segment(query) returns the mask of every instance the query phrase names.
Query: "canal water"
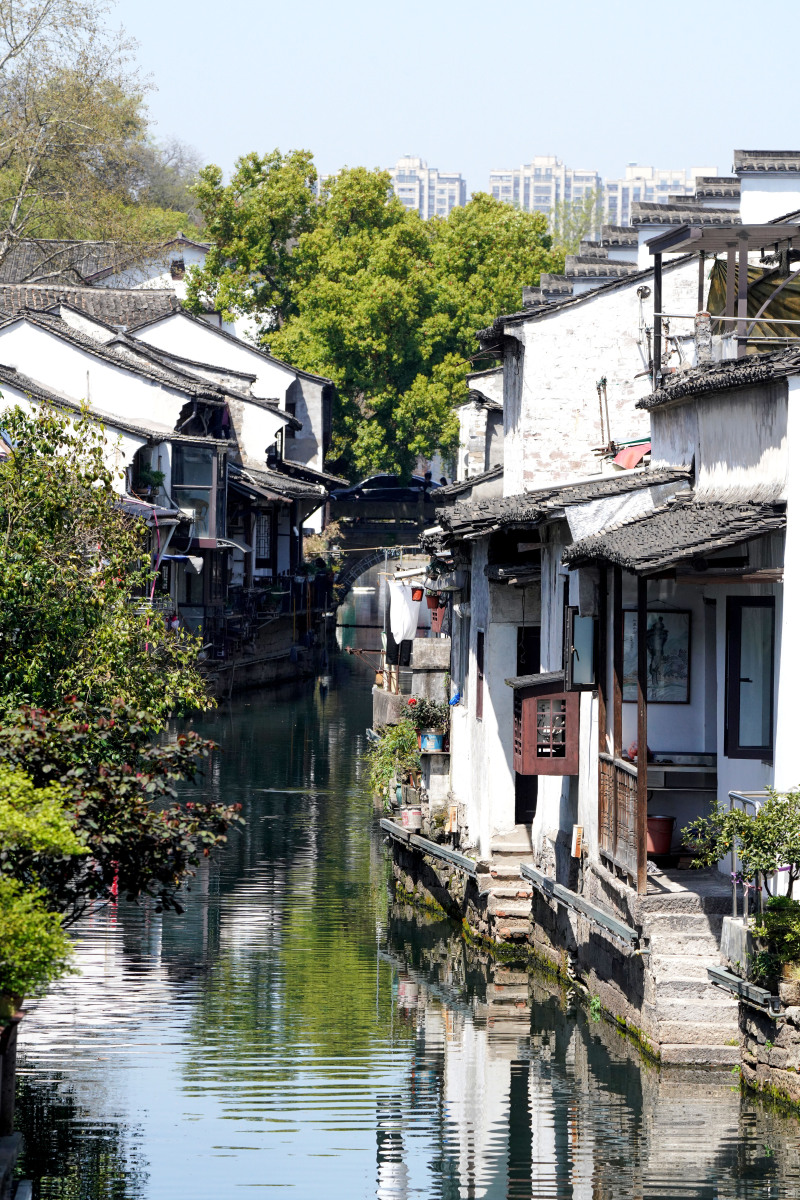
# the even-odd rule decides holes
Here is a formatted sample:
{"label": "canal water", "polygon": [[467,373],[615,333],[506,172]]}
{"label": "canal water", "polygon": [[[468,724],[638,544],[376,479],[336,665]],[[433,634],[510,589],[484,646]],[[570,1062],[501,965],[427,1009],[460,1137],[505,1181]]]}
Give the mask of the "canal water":
{"label": "canal water", "polygon": [[465,945],[451,925],[390,900],[386,854],[361,764],[370,712],[370,678],[352,658],[339,655],[327,682],[245,696],[194,725],[225,747],[203,785],[213,797],[243,803],[247,823],[218,862],[200,872],[182,918],[121,904],[95,912],[80,930],[77,960],[82,973],[60,983],[28,1013],[22,1027],[18,1124],[26,1140],[21,1172],[34,1181],[34,1197],[64,1200],[215,1200],[274,1195],[309,1200],[512,1198],[591,1200],[647,1200],[787,1197],[800,1195],[800,1124],[740,1095],[737,1077],[728,1072],[669,1071],[642,1064],[633,1048],[605,1022],[596,1022],[556,985],[489,962]]}

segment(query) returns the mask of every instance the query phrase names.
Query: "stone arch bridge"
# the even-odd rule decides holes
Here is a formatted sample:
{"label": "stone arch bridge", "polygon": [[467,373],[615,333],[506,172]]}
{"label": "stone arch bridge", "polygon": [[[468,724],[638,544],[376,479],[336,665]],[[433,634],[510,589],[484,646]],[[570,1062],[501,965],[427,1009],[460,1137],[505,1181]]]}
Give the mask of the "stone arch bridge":
{"label": "stone arch bridge", "polygon": [[330,501],[329,519],[340,523],[341,532],[337,540],[344,560],[335,584],[336,604],[342,603],[360,576],[386,559],[396,559],[403,553],[419,552],[419,537],[423,529],[435,523],[434,503],[421,497],[417,503],[397,503],[370,501]]}

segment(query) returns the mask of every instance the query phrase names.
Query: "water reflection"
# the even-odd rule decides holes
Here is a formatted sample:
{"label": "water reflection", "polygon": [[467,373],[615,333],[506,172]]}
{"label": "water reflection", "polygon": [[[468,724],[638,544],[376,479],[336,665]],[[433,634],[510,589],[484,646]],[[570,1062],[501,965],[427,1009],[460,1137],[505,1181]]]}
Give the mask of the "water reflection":
{"label": "water reflection", "polygon": [[333,662],[331,685],[247,697],[197,724],[226,747],[202,786],[210,795],[243,803],[248,824],[218,863],[199,872],[185,916],[162,918],[147,907],[97,911],[83,925],[78,953],[83,975],[63,981],[23,1022],[19,1114],[27,1145],[23,1166],[41,1198],[136,1200],[225,1198],[275,1188],[302,1198],[552,1197],[586,1200],[785,1196],[800,1194],[797,1124],[739,1097],[737,1080],[725,1073],[663,1071],[642,1065],[634,1049],[605,1024],[594,1024],[560,990],[509,966],[491,964],[449,926],[389,901],[387,860],[360,762],[370,711],[368,678],[350,658]]}

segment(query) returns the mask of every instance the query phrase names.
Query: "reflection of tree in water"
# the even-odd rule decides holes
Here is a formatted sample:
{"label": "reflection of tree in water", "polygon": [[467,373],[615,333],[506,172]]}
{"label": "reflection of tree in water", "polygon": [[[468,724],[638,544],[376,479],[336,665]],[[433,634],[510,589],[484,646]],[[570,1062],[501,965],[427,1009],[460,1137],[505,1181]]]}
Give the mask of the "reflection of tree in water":
{"label": "reflection of tree in water", "polygon": [[105,1126],[88,1123],[67,1086],[57,1076],[51,1084],[33,1083],[22,1076],[18,1086],[16,1129],[23,1135],[24,1143],[19,1165],[21,1176],[34,1181],[34,1200],[139,1200],[146,1195],[147,1166],[135,1145],[136,1132],[111,1118]]}

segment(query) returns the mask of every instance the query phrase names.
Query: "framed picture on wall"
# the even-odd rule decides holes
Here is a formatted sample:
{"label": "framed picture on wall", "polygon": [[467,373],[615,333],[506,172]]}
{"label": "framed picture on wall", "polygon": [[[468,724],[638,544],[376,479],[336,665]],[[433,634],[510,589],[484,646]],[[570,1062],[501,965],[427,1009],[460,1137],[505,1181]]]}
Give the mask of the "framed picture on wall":
{"label": "framed picture on wall", "polygon": [[[690,691],[691,611],[648,611],[646,640],[647,662],[647,703],[689,704]],[[637,636],[638,612],[626,610],[623,615],[623,700],[636,702],[637,698],[638,673],[637,668]]]}

